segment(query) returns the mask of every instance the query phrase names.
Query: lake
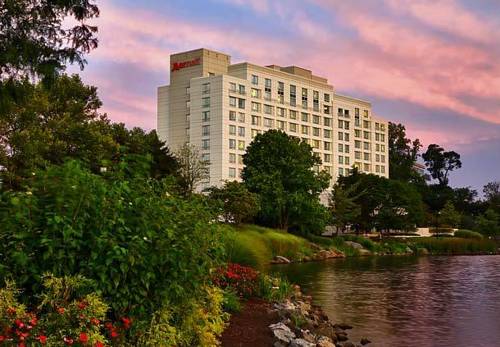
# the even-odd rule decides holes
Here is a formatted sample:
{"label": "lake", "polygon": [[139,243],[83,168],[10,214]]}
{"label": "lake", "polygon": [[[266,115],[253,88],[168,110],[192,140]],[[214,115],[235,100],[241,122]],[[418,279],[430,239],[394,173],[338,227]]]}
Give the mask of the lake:
{"label": "lake", "polygon": [[300,285],[305,293],[313,296],[313,301],[321,307],[335,323],[345,322],[355,327],[348,333],[352,342],[359,342],[361,337],[367,337],[374,342],[368,346],[423,347],[437,346],[442,347],[493,347],[500,346],[500,256],[473,256],[395,257],[362,257],[332,260],[323,262],[293,264],[273,267],[273,271],[281,272],[291,281]]}

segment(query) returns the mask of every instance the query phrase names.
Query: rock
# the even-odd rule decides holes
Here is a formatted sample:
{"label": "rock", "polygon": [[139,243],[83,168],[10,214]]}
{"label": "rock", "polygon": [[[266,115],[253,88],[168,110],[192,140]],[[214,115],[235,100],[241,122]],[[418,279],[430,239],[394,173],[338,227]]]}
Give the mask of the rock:
{"label": "rock", "polygon": [[327,324],[321,324],[315,331],[316,334],[318,335],[322,335],[331,339],[335,342],[336,340],[337,342],[336,333],[333,327]]}
{"label": "rock", "polygon": [[273,324],[268,327],[272,330],[272,331],[275,337],[280,341],[288,344],[289,343],[296,337],[295,333],[292,332],[289,327],[285,325],[286,324],[280,322],[280,323]]}
{"label": "rock", "polygon": [[361,250],[359,249],[364,249],[362,245],[358,243],[351,241],[345,241],[345,244],[355,249]]}
{"label": "rock", "polygon": [[309,342],[314,343],[316,341],[316,337],[308,330],[301,330],[300,335],[303,339]]}
{"label": "rock", "polygon": [[299,311],[303,316],[305,316],[309,315],[311,308],[311,304],[307,302],[299,301],[298,300],[297,304]]}
{"label": "rock", "polygon": [[362,248],[360,249],[358,249],[359,255],[362,256],[369,256],[373,254],[368,250],[363,248]]}
{"label": "rock", "polygon": [[366,338],[362,338],[360,341],[361,345],[363,345],[363,346],[370,343],[372,342],[370,340]]}
{"label": "rock", "polygon": [[296,339],[292,340],[289,346],[292,347],[314,347],[317,345],[314,343],[312,343],[300,338],[298,339]]}
{"label": "rock", "polygon": [[287,347],[288,345],[288,343],[285,343],[281,341],[275,341],[273,345],[273,347]]}
{"label": "rock", "polygon": [[344,323],[339,323],[341,324],[335,324],[335,326],[343,330],[347,330],[352,329],[352,326],[349,325]]}
{"label": "rock", "polygon": [[291,261],[285,257],[281,256],[277,255],[279,256],[275,256],[271,263],[276,264],[287,264],[291,263]]}
{"label": "rock", "polygon": [[335,347],[335,345],[330,338],[329,338],[325,336],[322,336],[318,339],[317,343],[317,347]]}
{"label": "rock", "polygon": [[411,248],[407,246],[405,250],[405,252],[409,254],[413,254],[414,253],[412,249]]}
{"label": "rock", "polygon": [[322,260],[334,258],[344,257],[344,254],[335,250],[331,249],[333,250],[321,250],[315,254],[314,255],[314,260]]}
{"label": "rock", "polygon": [[344,332],[337,332],[336,334],[335,332],[336,338],[336,340],[341,342],[343,341],[347,341],[348,339],[348,337],[346,333]]}
{"label": "rock", "polygon": [[425,248],[419,248],[418,250],[417,248],[417,253],[420,255],[429,255],[429,251]]}
{"label": "rock", "polygon": [[349,341],[345,342],[342,344],[342,347],[356,347],[355,344]]}
{"label": "rock", "polygon": [[303,262],[310,262],[312,260],[311,257],[307,256],[304,256],[302,259]]}

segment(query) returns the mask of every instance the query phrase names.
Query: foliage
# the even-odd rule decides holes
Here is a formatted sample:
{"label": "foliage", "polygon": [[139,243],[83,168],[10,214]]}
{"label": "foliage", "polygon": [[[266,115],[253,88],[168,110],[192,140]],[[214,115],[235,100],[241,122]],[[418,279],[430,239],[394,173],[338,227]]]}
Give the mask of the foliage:
{"label": "foliage", "polygon": [[194,192],[200,183],[208,179],[209,179],[209,163],[201,159],[199,150],[196,146],[186,143],[174,154],[177,160],[179,169],[178,174],[178,184],[183,195],[188,196]]}
{"label": "foliage", "polygon": [[332,223],[338,228],[336,229],[343,232],[348,224],[355,224],[361,213],[361,207],[356,202],[359,198],[362,192],[357,195],[353,195],[357,188],[356,184],[352,186],[344,188],[342,185],[336,184],[331,191],[329,208],[332,215]]}
{"label": "foliage", "polygon": [[280,255],[292,260],[299,260],[304,256],[312,253],[309,243],[306,239],[278,230],[250,225],[244,225],[235,229],[228,229],[226,240],[226,252],[228,261],[254,267],[258,269],[263,269],[270,263],[274,256]]}
{"label": "foliage", "polygon": [[461,218],[460,214],[456,211],[454,206],[452,202],[448,201],[440,212],[439,215],[439,221],[441,226],[448,227],[457,227],[460,222]]}
{"label": "foliage", "polygon": [[250,222],[254,216],[258,213],[259,205],[258,196],[254,193],[249,192],[244,184],[234,181],[230,181],[225,183],[223,187],[220,188],[216,187],[212,187],[208,189],[210,199],[221,204],[222,208],[222,213],[224,220],[238,225],[244,222]]}
{"label": "foliage", "polygon": [[422,154],[425,164],[432,178],[439,180],[439,184],[444,186],[448,185],[448,176],[450,172],[456,169],[461,168],[462,165],[459,154],[453,151],[445,151],[443,148],[436,144],[432,144],[428,146],[426,153]]}
{"label": "foliage", "polygon": [[325,172],[315,172],[313,168],[320,165],[321,161],[317,156],[313,155],[312,148],[307,144],[289,136],[282,131],[272,130],[257,135],[247,149],[243,159],[245,166],[243,170],[242,177],[249,190],[258,194],[261,205],[261,209],[258,215],[258,221],[264,225],[272,227],[277,227],[284,230],[293,227],[303,232],[316,232],[320,230],[305,230],[309,227],[320,228],[322,223],[317,223],[313,225],[304,225],[304,222],[312,220],[311,214],[317,218],[326,217],[317,201],[321,192],[328,187],[330,176]]}
{"label": "foliage", "polygon": [[500,214],[500,181],[493,181],[495,182],[490,182],[483,187],[483,192],[485,196],[485,199],[487,206],[498,214]]}
{"label": "foliage", "polygon": [[232,313],[237,313],[241,311],[241,307],[240,298],[237,293],[233,289],[229,288],[226,288],[223,292],[223,308],[225,312]]}
{"label": "foliage", "polygon": [[477,230],[484,235],[491,236],[496,236],[500,235],[500,215],[490,208],[482,215],[477,219]]}
{"label": "foliage", "polygon": [[215,272],[214,282],[217,286],[223,289],[230,288],[234,290],[240,297],[250,297],[255,295],[258,275],[257,271],[250,267],[240,265],[240,264],[230,263],[225,267],[220,268]]}
{"label": "foliage", "polygon": [[496,245],[493,241],[485,239],[480,240],[474,239],[468,239],[449,237],[422,237],[420,238],[412,238],[407,241],[415,246],[413,247],[427,249],[431,254],[448,255],[471,254],[495,253],[497,249]]}
{"label": "foliage", "polygon": [[292,286],[288,280],[279,276],[275,274],[271,275],[265,274],[260,274],[258,282],[258,293],[259,297],[269,301],[282,301],[287,298],[291,295],[293,290]]}
{"label": "foliage", "polygon": [[167,300],[180,305],[185,301],[197,296],[209,277],[210,269],[218,265],[222,255],[222,243],[221,236],[203,199],[197,197],[187,201],[168,194],[168,187],[161,183],[140,178],[120,181],[109,181],[82,168],[75,162],[70,162],[60,167],[51,167],[45,171],[38,171],[24,192],[6,192],[0,198],[0,219],[2,223],[0,234],[0,252],[4,260],[0,267],[0,279],[15,278],[19,285],[27,290],[27,294],[37,293],[41,284],[41,275],[48,271],[57,276],[81,274],[96,281],[97,287],[111,304],[117,314],[130,313],[138,318],[147,317]]}
{"label": "foliage", "polygon": [[482,239],[483,237],[484,236],[480,233],[474,231],[462,229],[461,229],[454,232],[454,236],[459,238],[472,239]]}
{"label": "foliage", "polygon": [[97,47],[97,39],[95,35],[97,31],[97,27],[86,24],[86,21],[99,16],[99,8],[88,0],[61,0],[57,1],[41,0],[4,0],[0,6],[0,78],[5,76],[20,77],[30,77],[35,76],[50,77],[55,73],[62,70],[67,63],[78,63],[82,69],[85,63],[84,54]]}
{"label": "foliage", "polygon": [[388,131],[389,166],[389,177],[392,179],[408,182],[421,182],[423,179],[418,172],[415,171],[414,166],[418,157],[418,153],[422,146],[418,138],[412,141],[406,137],[406,130],[404,125],[389,122]]}
{"label": "foliage", "polygon": [[[115,329],[115,334],[106,336],[104,322],[108,308],[99,295],[90,291],[92,287],[91,282],[81,276],[56,278],[52,276],[44,276],[44,290],[41,296],[41,302],[38,308],[38,315],[33,312],[28,312],[25,306],[19,303],[17,298],[19,293],[14,287],[12,283],[7,283],[6,287],[0,290],[0,342],[11,342],[20,346],[35,345],[64,346],[69,345],[82,346],[86,345],[99,346],[104,346],[104,344],[116,345],[120,343]],[[124,337],[131,324],[131,320],[127,318],[122,318],[127,324],[120,323],[120,330]],[[114,326],[109,320],[106,324]]]}

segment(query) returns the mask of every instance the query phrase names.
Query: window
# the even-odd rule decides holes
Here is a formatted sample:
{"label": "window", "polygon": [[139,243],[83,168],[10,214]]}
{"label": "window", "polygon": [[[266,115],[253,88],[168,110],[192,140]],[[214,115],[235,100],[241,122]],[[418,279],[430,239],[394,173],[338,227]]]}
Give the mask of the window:
{"label": "window", "polygon": [[245,109],[245,99],[238,99],[238,108],[243,109]]}
{"label": "window", "polygon": [[318,140],[312,140],[312,147],[316,149],[319,149],[320,147],[320,141]]}
{"label": "window", "polygon": [[380,141],[380,134],[379,133],[375,133],[375,139],[376,141]]}
{"label": "window", "polygon": [[308,122],[309,120],[309,114],[307,113],[301,113],[301,118],[303,122]]}
{"label": "window", "polygon": [[369,111],[367,110],[363,110],[363,115],[365,118],[369,116]]}
{"label": "window", "polygon": [[245,86],[240,84],[238,86],[238,90],[240,94],[244,95],[246,93],[245,88]]}
{"label": "window", "polygon": [[236,121],[236,112],[234,111],[229,111],[229,120],[234,121]]}
{"label": "window", "polygon": [[331,106],[325,105],[323,107],[323,113],[326,114],[330,114],[331,112]]}
{"label": "window", "polygon": [[290,119],[294,119],[294,121],[297,117],[297,111],[291,110],[290,109],[289,114]]}
{"label": "window", "polygon": [[379,165],[375,165],[375,172],[378,173],[380,172],[380,166]]}
{"label": "window", "polygon": [[297,124],[294,123],[290,123],[289,126],[289,131],[292,132],[297,132]]}
{"label": "window", "polygon": [[370,137],[370,133],[365,131],[363,132],[364,138],[365,139],[369,139]]}
{"label": "window", "polygon": [[355,129],[355,136],[356,138],[360,138],[361,136],[361,131],[357,129]]}
{"label": "window", "polygon": [[341,120],[338,120],[338,127],[339,129],[343,129],[343,124],[345,123]]}
{"label": "window", "polygon": [[344,133],[342,132],[338,132],[338,139],[343,141],[344,139]]}
{"label": "window", "polygon": [[364,164],[364,170],[365,172],[369,172],[370,170],[370,165],[368,164]]}
{"label": "window", "polygon": [[344,163],[345,165],[349,165],[350,163],[350,158],[347,156],[345,156],[344,159]]}
{"label": "window", "polygon": [[268,101],[269,100],[271,99],[271,88],[272,84],[271,79],[267,79],[266,77],[265,82],[265,97]]}
{"label": "window", "polygon": [[313,110],[318,112],[319,110],[319,92],[317,91],[313,91]]}
{"label": "window", "polygon": [[381,173],[384,173],[385,175],[385,166],[381,165],[380,170],[381,168]]}
{"label": "window", "polygon": [[238,149],[241,150],[245,150],[245,141],[239,140],[238,143]]}
{"label": "window", "polygon": [[203,111],[202,114],[202,120],[203,122],[207,122],[210,121],[210,111]]}
{"label": "window", "polygon": [[232,149],[236,149],[236,140],[234,139],[229,139],[229,148]]}
{"label": "window", "polygon": [[260,126],[260,117],[258,116],[252,115],[252,125],[255,125]]}
{"label": "window", "polygon": [[378,144],[376,144],[376,151],[380,151],[380,145]]}
{"label": "window", "polygon": [[385,140],[385,134],[380,134],[380,141],[384,142]]}
{"label": "window", "polygon": [[341,167],[339,167],[338,170],[339,175],[342,176],[344,175],[344,169]]}
{"label": "window", "polygon": [[261,108],[261,104],[260,103],[252,102],[251,105],[251,110],[256,112],[260,112]]}
{"label": "window", "polygon": [[242,137],[246,136],[245,135],[245,128],[243,127],[238,127],[238,135]]}
{"label": "window", "polygon": [[378,131],[380,130],[380,124],[377,122],[375,122],[375,130]]}
{"label": "window", "polygon": [[290,105],[292,106],[296,106],[296,86],[294,85],[290,85]]}
{"label": "window", "polygon": [[364,147],[364,150],[370,150],[370,144],[369,142],[365,142],[363,143]]}
{"label": "window", "polygon": [[361,149],[361,141],[355,140],[355,148],[360,149]]}
{"label": "window", "polygon": [[350,125],[348,121],[344,121],[344,129],[349,130],[349,125]]}
{"label": "window", "polygon": [[343,156],[339,156],[338,158],[338,162],[339,164],[343,164],[345,162],[343,161],[344,157]]}
{"label": "window", "polygon": [[210,153],[204,153],[201,155],[201,159],[203,162],[210,163]]}
{"label": "window", "polygon": [[283,121],[277,121],[277,128],[281,130],[286,130],[286,123]]}
{"label": "window", "polygon": [[202,98],[202,107],[209,107],[210,105],[210,97],[206,97]]}
{"label": "window", "polygon": [[342,153],[344,148],[343,145],[344,144],[338,144],[338,152]]}
{"label": "window", "polygon": [[277,115],[280,117],[284,117],[286,116],[285,109],[280,107],[277,107]]}
{"label": "window", "polygon": [[327,151],[331,150],[331,142],[326,142],[325,140],[324,145],[324,150],[329,150]]}
{"label": "window", "polygon": [[235,92],[236,92],[236,83],[231,82],[229,83],[230,85],[230,91]]}
{"label": "window", "polygon": [[329,163],[331,162],[331,155],[329,154],[324,154],[324,162]]}
{"label": "window", "polygon": [[313,115],[313,123],[316,124],[320,124],[320,117],[316,115]]}
{"label": "window", "polygon": [[330,94],[325,93],[324,96],[324,102],[325,102],[329,103],[330,101]]}
{"label": "window", "polygon": [[238,157],[238,164],[242,165],[243,163],[243,155],[239,154]]}
{"label": "window", "polygon": [[370,153],[364,152],[363,159],[366,161],[370,161]]}
{"label": "window", "polygon": [[264,112],[265,114],[269,114],[272,115],[273,113],[273,106],[264,104]]}
{"label": "window", "polygon": [[359,116],[360,114],[360,109],[359,108],[355,108],[355,116]]}
{"label": "window", "polygon": [[229,97],[229,105],[233,107],[236,107],[237,99],[238,98],[233,97]]}
{"label": "window", "polygon": [[349,111],[350,110],[346,109],[344,111],[344,117],[349,118],[350,116],[349,115]]}
{"label": "window", "polygon": [[202,85],[202,92],[203,94],[207,94],[210,93],[210,83],[205,83],[203,84]]}
{"label": "window", "polygon": [[381,162],[385,163],[385,155],[381,155]]}
{"label": "window", "polygon": [[255,129],[252,129],[251,132],[251,137],[253,138],[255,137],[259,134],[259,130]]}
{"label": "window", "polygon": [[385,152],[385,145],[380,145],[381,151],[381,152]]}
{"label": "window", "polygon": [[202,127],[202,136],[209,136],[210,134],[210,127],[209,125],[205,125],[203,126]]}
{"label": "window", "polygon": [[344,146],[344,151],[345,153],[349,153],[350,151],[350,145],[346,144]]}
{"label": "window", "polygon": [[252,75],[251,78],[251,83],[255,85],[258,85],[259,81],[259,79],[257,75]]}
{"label": "window", "polygon": [[320,128],[313,127],[313,136],[320,136]]}
{"label": "window", "polygon": [[361,159],[361,152],[357,151],[355,151],[355,159]]}
{"label": "window", "polygon": [[283,104],[284,102],[284,83],[282,82],[278,82],[278,87],[277,91],[278,97],[278,101]]}
{"label": "window", "polygon": [[202,142],[202,148],[203,150],[207,150],[210,149],[210,139],[203,139]]}
{"label": "window", "polygon": [[331,130],[324,129],[324,137],[327,138],[331,138]]}
{"label": "window", "polygon": [[337,113],[338,117],[342,117],[343,115],[343,109],[342,108],[338,108],[338,115]]}
{"label": "window", "polygon": [[308,134],[309,132],[309,127],[307,126],[302,125],[301,128],[302,135],[303,134]]}
{"label": "window", "polygon": [[234,168],[229,168],[229,172],[228,174],[230,178],[235,178],[236,176],[236,169]]}
{"label": "window", "polygon": [[349,133],[344,133],[344,141],[349,141],[350,138]]}
{"label": "window", "polygon": [[244,123],[245,121],[245,113],[241,113],[241,111],[238,116],[238,121]]}
{"label": "window", "polygon": [[255,98],[260,98],[261,96],[261,90],[259,89],[252,88],[251,91],[251,96]]}
{"label": "window", "polygon": [[325,116],[324,121],[324,126],[332,127],[331,126],[331,118],[326,118]]}
{"label": "window", "polygon": [[380,162],[380,155],[378,154],[375,155],[375,160],[376,162]]}
{"label": "window", "polygon": [[236,126],[234,125],[229,125],[229,134],[232,135],[236,135]]}
{"label": "window", "polygon": [[229,163],[233,163],[232,164],[236,163],[236,154],[234,153],[229,153]]}
{"label": "window", "polygon": [[363,122],[363,127],[367,129],[370,129],[370,122],[365,120]]}
{"label": "window", "polygon": [[273,127],[274,124],[273,119],[268,118],[264,118],[264,126],[267,127]]}
{"label": "window", "polygon": [[302,106],[303,108],[307,108],[308,106],[308,90],[306,88],[302,88]]}

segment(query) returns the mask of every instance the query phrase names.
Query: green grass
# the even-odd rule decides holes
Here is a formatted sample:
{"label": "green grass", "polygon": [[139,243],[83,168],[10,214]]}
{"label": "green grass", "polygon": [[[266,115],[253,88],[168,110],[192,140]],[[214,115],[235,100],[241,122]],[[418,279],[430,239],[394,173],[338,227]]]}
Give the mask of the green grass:
{"label": "green grass", "polygon": [[460,229],[455,232],[454,235],[456,237],[468,239],[475,239],[479,240],[483,239],[483,235],[480,233],[473,231],[464,229]]}
{"label": "green grass", "polygon": [[454,237],[427,237],[423,238],[412,238],[407,240],[413,246],[417,248],[426,248],[431,254],[442,255],[476,254],[493,253],[497,251],[497,247],[494,241],[486,239],[469,239]]}
{"label": "green grass", "polygon": [[291,260],[299,260],[305,255],[313,254],[309,241],[297,236],[283,231],[251,225],[244,225],[239,227],[228,227],[226,242],[226,246],[228,261],[254,267],[254,268],[261,269],[268,265],[273,258],[278,255],[283,256]]}

